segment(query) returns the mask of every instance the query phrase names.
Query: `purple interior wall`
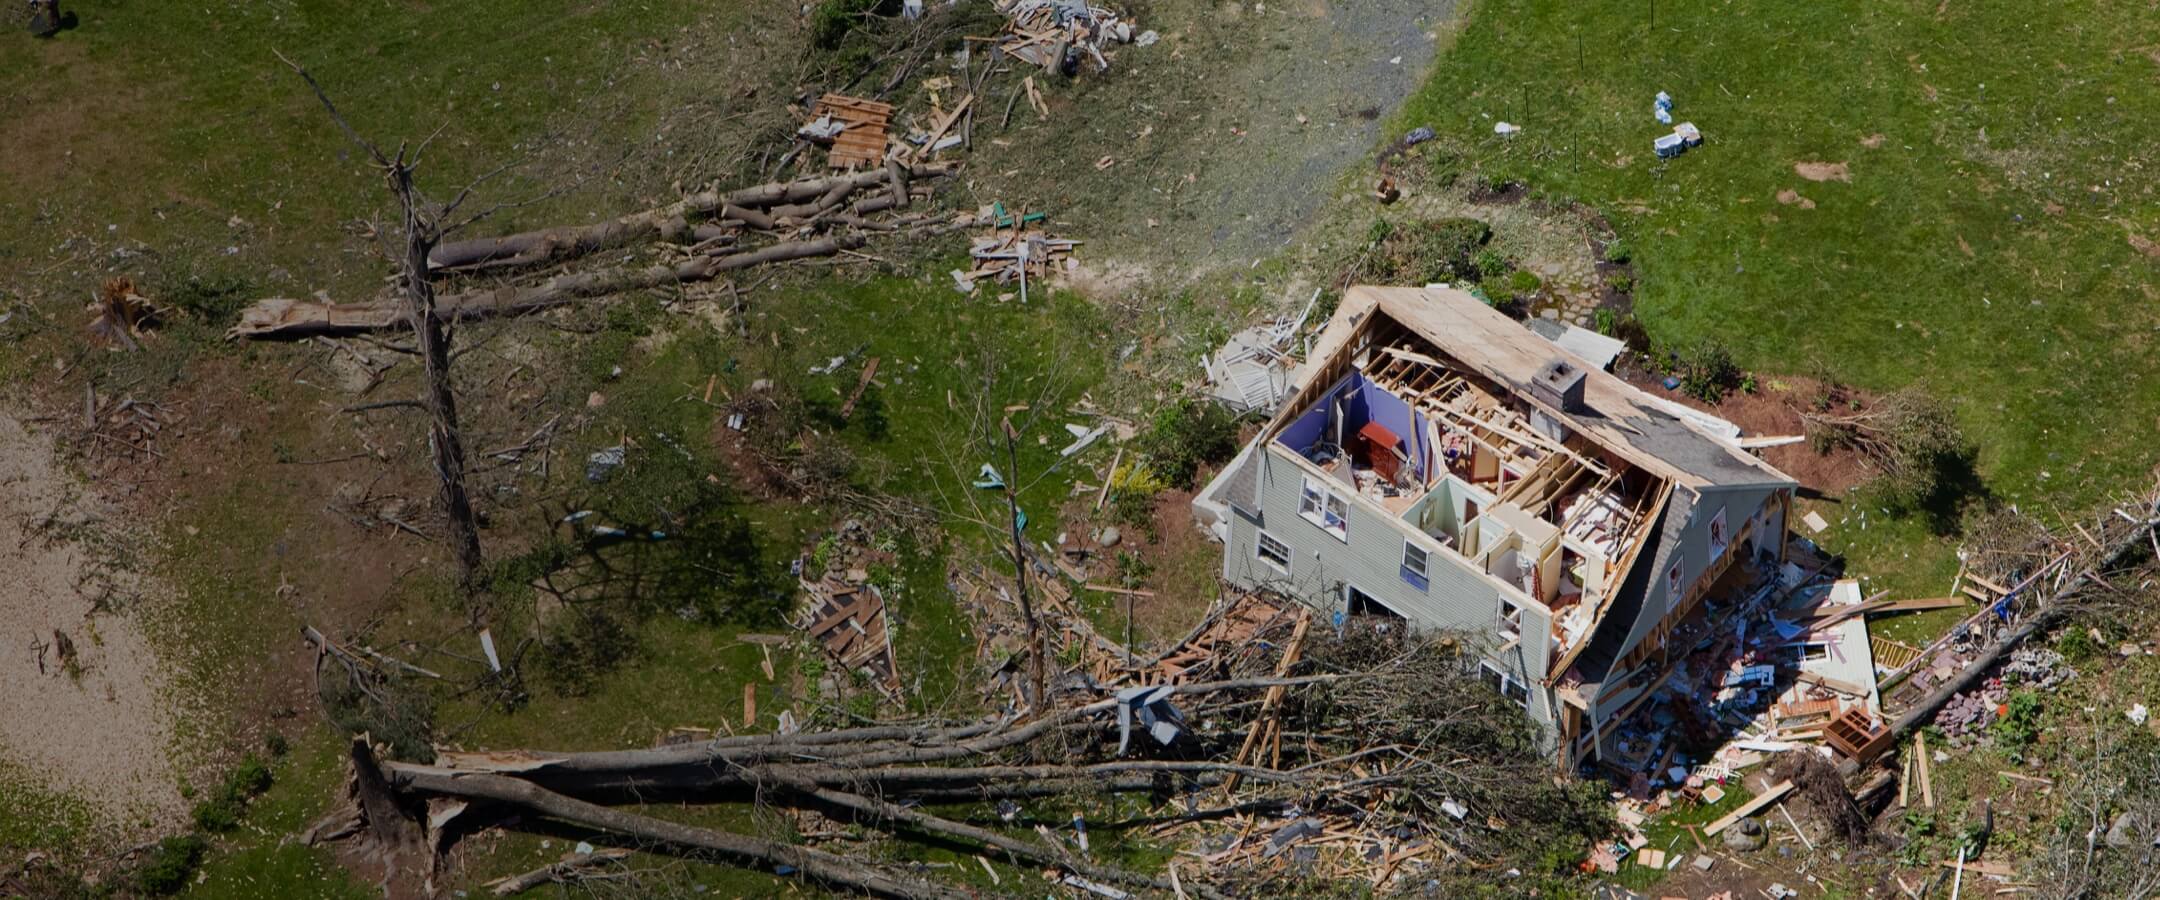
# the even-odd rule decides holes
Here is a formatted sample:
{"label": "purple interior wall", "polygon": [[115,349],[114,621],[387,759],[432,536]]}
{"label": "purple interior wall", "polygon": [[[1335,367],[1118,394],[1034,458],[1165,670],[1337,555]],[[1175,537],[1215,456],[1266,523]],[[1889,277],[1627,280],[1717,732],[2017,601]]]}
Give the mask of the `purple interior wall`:
{"label": "purple interior wall", "polygon": [[1341,432],[1348,441],[1366,422],[1376,421],[1403,439],[1413,475],[1421,481],[1427,478],[1433,451],[1427,436],[1423,416],[1417,413],[1404,401],[1355,372],[1334,383],[1322,399],[1285,426],[1277,439],[1286,446],[1303,453],[1317,442],[1333,439],[1337,429],[1331,421],[1331,410],[1339,401],[1342,413]]}

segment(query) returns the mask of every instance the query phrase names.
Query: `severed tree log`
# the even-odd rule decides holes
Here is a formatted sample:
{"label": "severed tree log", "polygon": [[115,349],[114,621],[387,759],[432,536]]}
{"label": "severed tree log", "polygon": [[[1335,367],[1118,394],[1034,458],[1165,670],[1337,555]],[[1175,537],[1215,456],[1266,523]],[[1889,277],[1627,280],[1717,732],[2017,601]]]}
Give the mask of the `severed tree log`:
{"label": "severed tree log", "polygon": [[[754,250],[720,256],[701,256],[676,263],[629,270],[615,270],[558,276],[534,285],[475,290],[439,297],[435,305],[438,319],[452,321],[528,313],[581,300],[631,291],[710,280],[726,272],[768,263],[828,255],[861,247],[865,239],[855,235],[837,235],[813,240],[781,243]],[[350,304],[332,304],[286,298],[264,299],[242,311],[239,322],[228,331],[228,337],[291,338],[384,330],[405,325],[403,303],[382,300]]]}
{"label": "severed tree log", "polygon": [[654,818],[577,800],[512,777],[488,773],[449,774],[401,769],[395,777],[397,788],[514,805],[551,818],[623,836],[703,851],[764,870],[787,865],[810,879],[836,887],[896,898],[948,898],[962,900],[970,895],[962,891],[921,880],[819,850]]}
{"label": "severed tree log", "polygon": [[575,853],[562,860],[519,875],[507,877],[490,882],[487,886],[495,896],[510,896],[545,884],[570,882],[586,877],[589,871],[620,862],[630,856],[630,851],[617,848],[611,848],[588,853]]}
{"label": "severed tree log", "polygon": [[[681,242],[694,236],[691,220],[715,215],[763,230],[774,229],[779,218],[805,218],[833,207],[853,192],[898,186],[903,191],[910,177],[941,177],[955,170],[952,165],[925,165],[910,171],[877,170],[772,183],[726,192],[707,190],[672,204],[589,225],[553,227],[502,236],[446,242],[434,247],[428,257],[429,272],[496,270],[533,265],[577,257],[613,247],[654,240]],[[887,192],[886,208],[907,203]]]}

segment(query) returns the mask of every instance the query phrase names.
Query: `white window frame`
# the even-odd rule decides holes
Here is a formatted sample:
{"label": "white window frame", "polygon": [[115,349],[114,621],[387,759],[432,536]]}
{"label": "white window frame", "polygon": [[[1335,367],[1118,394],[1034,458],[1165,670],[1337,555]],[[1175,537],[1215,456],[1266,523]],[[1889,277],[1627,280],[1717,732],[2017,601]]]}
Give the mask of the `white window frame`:
{"label": "white window frame", "polygon": [[1338,539],[1347,543],[1347,521],[1348,505],[1347,500],[1311,477],[1305,476],[1302,483],[1299,514],[1303,518]]}
{"label": "white window frame", "polygon": [[1720,508],[1707,527],[1707,533],[1711,560],[1719,558],[1730,544],[1730,534],[1727,528],[1726,509]]}
{"label": "white window frame", "polygon": [[[1255,558],[1286,576],[1291,575],[1291,563],[1293,552],[1289,545],[1265,531],[1257,531],[1255,543]],[[1280,561],[1269,555],[1269,544],[1280,549]]]}
{"label": "white window frame", "polygon": [[1829,660],[1833,657],[1830,642],[1826,640],[1804,640],[1788,645],[1798,662]]}
{"label": "white window frame", "polygon": [[[1429,563],[1430,551],[1418,545],[1415,541],[1406,539],[1404,545],[1404,556],[1401,564],[1403,569],[1429,582]],[[1416,565],[1412,565],[1413,554],[1415,553]]]}
{"label": "white window frame", "polygon": [[[1505,670],[1487,661],[1480,661],[1481,679],[1506,700],[1517,704],[1527,711],[1531,706],[1530,692],[1527,684],[1515,678]],[[1520,693],[1520,699],[1510,695],[1511,691]]]}
{"label": "white window frame", "polygon": [[1678,603],[1683,596],[1685,587],[1684,572],[1684,560],[1676,557],[1666,575],[1666,579],[1669,595],[1668,603]]}
{"label": "white window frame", "polygon": [[1522,632],[1522,607],[1503,596],[1499,598],[1497,633],[1504,638],[1511,640],[1520,640]]}

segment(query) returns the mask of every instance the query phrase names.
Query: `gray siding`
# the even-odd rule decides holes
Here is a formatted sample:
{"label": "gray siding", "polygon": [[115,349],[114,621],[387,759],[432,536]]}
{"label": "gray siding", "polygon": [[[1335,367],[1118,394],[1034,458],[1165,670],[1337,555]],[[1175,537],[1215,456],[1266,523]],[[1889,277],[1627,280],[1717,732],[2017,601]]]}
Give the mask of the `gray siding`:
{"label": "gray siding", "polygon": [[[1348,583],[1399,613],[1419,627],[1459,630],[1492,639],[1492,650],[1498,650],[1499,598],[1505,593],[1522,607],[1522,643],[1504,653],[1487,657],[1529,688],[1531,718],[1551,729],[1553,700],[1541,684],[1547,673],[1550,612],[1490,578],[1401,519],[1359,504],[1353,497],[1348,510],[1347,542],[1297,514],[1305,470],[1271,443],[1249,461],[1256,467],[1258,521],[1233,511],[1223,574],[1229,582],[1246,588],[1265,587],[1299,599],[1331,616],[1345,607],[1342,586]],[[1401,575],[1405,540],[1414,540],[1428,552],[1428,586],[1422,590]],[[1262,529],[1291,549],[1291,572],[1287,577],[1256,556],[1257,535]],[[1337,493],[1348,498],[1351,492],[1337,485]]]}

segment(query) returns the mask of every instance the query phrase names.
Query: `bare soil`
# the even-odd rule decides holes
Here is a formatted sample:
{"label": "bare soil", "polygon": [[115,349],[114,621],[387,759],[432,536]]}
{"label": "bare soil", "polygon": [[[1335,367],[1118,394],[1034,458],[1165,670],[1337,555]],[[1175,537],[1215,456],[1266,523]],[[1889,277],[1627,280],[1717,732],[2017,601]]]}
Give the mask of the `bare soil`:
{"label": "bare soil", "polygon": [[[1665,389],[1660,379],[1634,368],[1625,371],[1626,378],[1647,392],[1721,417],[1741,427],[1746,436],[1801,435],[1805,430],[1799,413],[1815,396],[1817,382],[1800,376],[1764,377],[1756,393],[1733,392],[1718,404],[1706,404],[1688,395]],[[1869,473],[1856,452],[1839,447],[1824,455],[1803,442],[1764,449],[1760,455],[1764,460],[1797,480],[1804,488],[1827,497],[1839,497],[1868,478]]]}
{"label": "bare soil", "polygon": [[[79,798],[108,823],[126,829],[173,816],[184,808],[170,755],[173,721],[164,695],[165,672],[136,618],[141,604],[112,601],[106,591],[155,603],[161,591],[134,573],[114,570],[110,547],[111,512],[56,464],[52,438],[29,431],[18,419],[0,412],[0,572],[6,572],[7,589],[0,592],[0,720],[0,755],[45,783],[39,786]],[[102,613],[93,605],[102,596],[121,609]],[[63,644],[72,646],[73,657],[64,660]]]}

